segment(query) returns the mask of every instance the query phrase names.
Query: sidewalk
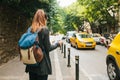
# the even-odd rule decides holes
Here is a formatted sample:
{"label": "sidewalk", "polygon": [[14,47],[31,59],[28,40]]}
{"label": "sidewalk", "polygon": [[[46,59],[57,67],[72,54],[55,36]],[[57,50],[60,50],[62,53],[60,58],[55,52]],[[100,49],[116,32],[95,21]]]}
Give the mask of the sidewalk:
{"label": "sidewalk", "polygon": [[[51,59],[53,70],[53,75],[49,76],[49,80],[75,80],[75,60],[74,62],[72,58],[71,60],[71,67],[67,67],[68,62],[67,53],[66,51],[66,58],[64,58],[64,53],[61,53],[61,51],[58,47],[58,49],[53,51],[52,53],[51,51],[51,57],[52,61]],[[88,79],[83,73],[80,69],[79,71],[79,80],[88,80]]]}
{"label": "sidewalk", "polygon": [[[47,80],[75,80],[75,62],[74,62],[72,58],[71,60],[71,67],[67,67],[67,55],[65,59],[62,52],[61,54],[61,51],[58,47],[57,49],[51,52],[50,53],[51,60],[52,66],[52,71],[53,71],[52,75],[49,75],[49,79]],[[27,75],[24,71],[25,69],[25,65],[23,65],[23,63],[19,61],[19,57],[16,57],[16,58],[1,66],[0,67],[0,80],[28,80],[28,73]],[[79,80],[88,80],[88,79],[83,73],[80,69],[79,71]]]}

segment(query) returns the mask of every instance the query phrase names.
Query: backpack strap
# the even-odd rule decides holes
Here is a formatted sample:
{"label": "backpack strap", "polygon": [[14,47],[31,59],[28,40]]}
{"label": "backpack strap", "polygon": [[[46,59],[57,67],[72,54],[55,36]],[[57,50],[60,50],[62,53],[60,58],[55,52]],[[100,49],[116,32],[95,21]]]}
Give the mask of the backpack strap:
{"label": "backpack strap", "polygon": [[18,49],[20,56],[20,62],[22,59],[22,55],[21,54],[20,47],[18,45]]}
{"label": "backpack strap", "polygon": [[30,60],[30,48],[28,48],[28,60]]}

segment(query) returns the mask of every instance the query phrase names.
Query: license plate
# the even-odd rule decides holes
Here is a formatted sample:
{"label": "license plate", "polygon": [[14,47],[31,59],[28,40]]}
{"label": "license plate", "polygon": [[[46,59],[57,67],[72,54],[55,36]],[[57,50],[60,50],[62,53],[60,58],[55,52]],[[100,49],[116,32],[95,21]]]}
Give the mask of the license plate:
{"label": "license plate", "polygon": [[92,44],[86,44],[86,47],[92,47]]}

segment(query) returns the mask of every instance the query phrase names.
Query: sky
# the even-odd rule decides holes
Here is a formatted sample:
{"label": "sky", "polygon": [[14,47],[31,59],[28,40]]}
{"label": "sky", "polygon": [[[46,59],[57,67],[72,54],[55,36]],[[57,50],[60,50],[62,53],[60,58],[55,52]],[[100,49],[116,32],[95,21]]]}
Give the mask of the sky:
{"label": "sky", "polygon": [[71,4],[77,0],[57,0],[57,1],[61,7],[66,7],[70,5]]}

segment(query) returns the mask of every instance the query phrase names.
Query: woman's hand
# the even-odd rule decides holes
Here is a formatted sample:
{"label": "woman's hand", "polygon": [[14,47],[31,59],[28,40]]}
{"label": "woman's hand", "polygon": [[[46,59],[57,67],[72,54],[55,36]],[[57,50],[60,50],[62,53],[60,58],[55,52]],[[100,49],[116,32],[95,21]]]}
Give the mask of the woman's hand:
{"label": "woman's hand", "polygon": [[62,41],[58,41],[58,42],[60,46],[61,47],[63,43]]}

